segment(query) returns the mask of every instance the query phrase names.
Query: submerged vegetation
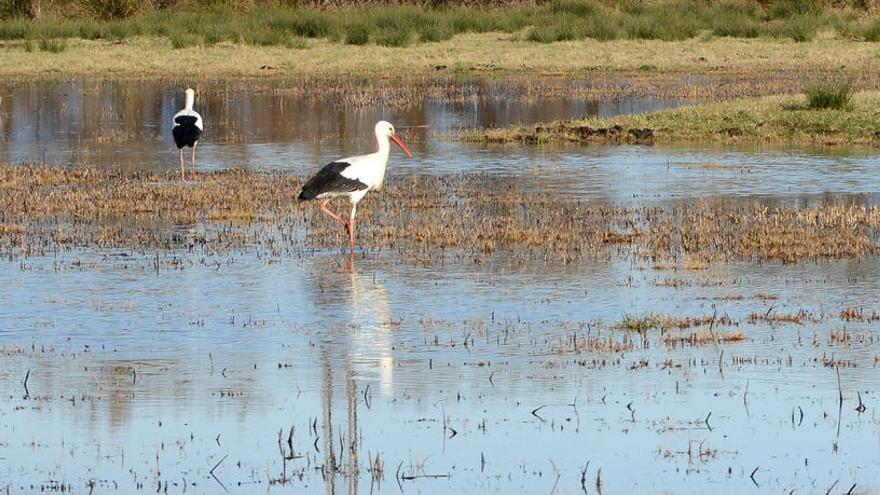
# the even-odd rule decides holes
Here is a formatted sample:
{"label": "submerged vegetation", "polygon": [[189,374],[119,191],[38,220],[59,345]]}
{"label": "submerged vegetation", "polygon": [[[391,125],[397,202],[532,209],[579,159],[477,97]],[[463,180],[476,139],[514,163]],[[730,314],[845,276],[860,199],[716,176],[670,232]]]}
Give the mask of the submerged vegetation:
{"label": "submerged vegetation", "polygon": [[417,42],[438,42],[462,33],[510,32],[514,38],[543,43],[584,39],[602,40],[639,39],[675,41],[704,36],[748,38],[766,37],[810,41],[823,31],[832,31],[843,37],[874,41],[880,39],[880,22],[870,16],[867,2],[827,3],[796,0],[727,0],[719,1],[677,0],[654,2],[598,0],[556,0],[546,3],[521,2],[501,8],[492,2],[411,3],[407,5],[375,4],[364,6],[353,3],[327,9],[319,2],[265,2],[245,1],[139,2],[131,0],[85,0],[52,2],[42,6],[40,0],[0,0],[0,40],[66,38],[121,40],[139,36],[166,37],[178,46],[209,45],[224,41],[247,44],[287,46],[295,38],[321,38],[356,45],[371,44],[398,47]]}
{"label": "submerged vegetation", "polygon": [[469,141],[498,143],[519,142],[533,144],[556,141],[585,142],[628,142],[645,143],[693,140],[787,142],[835,145],[844,144],[880,146],[880,92],[863,92],[853,96],[848,84],[834,83],[807,87],[806,97],[787,95],[745,99],[728,102],[704,104],[643,114],[605,118],[594,118],[536,125],[531,127],[517,126],[469,131],[463,133],[462,138]]}

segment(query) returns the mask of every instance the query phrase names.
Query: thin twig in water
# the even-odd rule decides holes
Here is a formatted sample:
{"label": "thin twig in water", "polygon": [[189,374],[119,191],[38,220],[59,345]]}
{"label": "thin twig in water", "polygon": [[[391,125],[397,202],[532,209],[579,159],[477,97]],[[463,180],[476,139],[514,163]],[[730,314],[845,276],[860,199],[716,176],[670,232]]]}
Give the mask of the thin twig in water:
{"label": "thin twig in water", "polygon": [[588,492],[585,485],[586,481],[586,474],[590,464],[590,461],[587,461],[587,462],[581,471],[581,487],[584,493],[588,495]]}
{"label": "thin twig in water", "polygon": [[545,405],[547,404],[539,406],[531,411],[531,414],[537,418],[542,422],[547,422],[544,418],[537,414],[537,412],[547,406]]}
{"label": "thin twig in water", "polygon": [[25,376],[23,384],[25,390],[25,394],[24,399],[29,399],[29,391],[27,385],[30,373],[30,370],[28,369]]}
{"label": "thin twig in water", "polygon": [[826,495],[830,495],[831,493],[831,492],[838,483],[839,481],[839,479],[838,479],[830,486],[826,492]]}
{"label": "thin twig in water", "polygon": [[560,472],[552,459],[553,458],[549,459],[552,467],[556,475],[555,481],[550,493],[550,495],[552,495],[555,493],[558,486],[559,481],[561,477]]}
{"label": "thin twig in water", "polygon": [[835,366],[836,371],[837,375],[838,386],[839,398],[839,409],[837,429],[837,438],[839,438],[841,421],[842,417],[843,404],[844,400],[843,398],[841,381],[840,379],[839,366]]}
{"label": "thin twig in water", "polygon": [[218,479],[214,473],[214,472],[219,465],[228,457],[228,453],[219,461],[217,462],[209,472],[209,473],[214,480],[225,490],[223,491],[229,492],[229,491],[222,482]]}
{"label": "thin twig in water", "polygon": [[403,464],[403,461],[401,461],[397,469],[395,474],[395,478],[398,484],[401,493],[403,493],[403,488],[401,483],[400,472],[401,469]]}
{"label": "thin twig in water", "polygon": [[755,466],[757,467],[754,469],[750,475],[750,478],[753,483],[754,483],[756,487],[759,487],[760,486],[757,482],[754,476],[758,470],[759,468],[759,466]]}

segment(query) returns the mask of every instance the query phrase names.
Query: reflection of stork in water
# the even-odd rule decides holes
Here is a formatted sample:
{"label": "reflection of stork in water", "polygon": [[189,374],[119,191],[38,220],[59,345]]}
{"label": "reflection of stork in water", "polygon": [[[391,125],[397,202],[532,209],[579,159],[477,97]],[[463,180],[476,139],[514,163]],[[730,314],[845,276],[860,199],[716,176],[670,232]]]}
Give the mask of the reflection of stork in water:
{"label": "reflection of stork in water", "polygon": [[[391,349],[393,344],[389,325],[390,315],[388,298],[384,287],[371,277],[362,279],[357,273],[344,274],[317,270],[324,275],[316,281],[325,294],[316,301],[319,309],[327,309],[332,318],[337,319],[341,313],[345,322],[354,321],[359,323],[359,330],[353,335],[337,331],[348,324],[342,323],[329,327],[321,339],[320,354],[322,373],[322,409],[323,449],[327,483],[327,493],[335,493],[333,474],[343,472],[348,476],[350,493],[356,493],[360,469],[358,419],[358,401],[366,399],[365,386],[358,390],[358,378],[379,366],[379,389],[382,396],[390,396],[393,392],[394,363]],[[346,432],[340,427],[334,432],[334,394],[338,377],[333,374],[340,369],[344,370],[345,393],[348,423]],[[338,434],[338,439],[334,441],[334,434]],[[350,312],[341,310],[349,308]]]}

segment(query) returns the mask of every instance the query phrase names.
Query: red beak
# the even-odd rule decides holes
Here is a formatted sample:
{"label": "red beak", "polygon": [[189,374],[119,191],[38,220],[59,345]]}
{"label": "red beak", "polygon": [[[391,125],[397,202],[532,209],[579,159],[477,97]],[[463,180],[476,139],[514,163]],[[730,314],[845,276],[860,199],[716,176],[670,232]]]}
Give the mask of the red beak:
{"label": "red beak", "polygon": [[395,143],[397,145],[410,157],[414,157],[410,151],[405,144],[402,139],[397,136],[396,134],[392,134],[390,137]]}

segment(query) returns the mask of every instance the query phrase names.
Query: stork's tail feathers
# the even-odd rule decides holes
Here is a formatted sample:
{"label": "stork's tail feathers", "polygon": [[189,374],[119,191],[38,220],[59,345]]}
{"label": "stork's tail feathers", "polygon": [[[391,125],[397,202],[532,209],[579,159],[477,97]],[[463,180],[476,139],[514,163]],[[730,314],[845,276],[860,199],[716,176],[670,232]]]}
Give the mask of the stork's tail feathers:
{"label": "stork's tail feathers", "polygon": [[317,191],[309,189],[303,188],[297,197],[298,201],[305,201],[315,199],[317,196]]}

